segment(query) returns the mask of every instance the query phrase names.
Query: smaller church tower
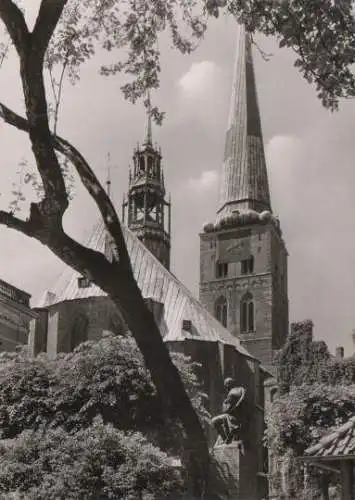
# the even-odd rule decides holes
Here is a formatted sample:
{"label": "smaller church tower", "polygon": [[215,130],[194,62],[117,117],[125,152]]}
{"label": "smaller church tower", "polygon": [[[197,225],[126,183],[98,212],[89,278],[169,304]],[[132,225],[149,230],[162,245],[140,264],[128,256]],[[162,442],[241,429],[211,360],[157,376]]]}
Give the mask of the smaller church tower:
{"label": "smaller church tower", "polygon": [[122,219],[127,225],[164,266],[169,270],[170,264],[171,226],[171,204],[166,199],[161,151],[152,143],[152,122],[150,100],[149,96],[146,116],[145,133],[143,144],[135,149],[133,156],[133,167],[129,172],[129,185],[127,198],[123,200],[122,211]]}

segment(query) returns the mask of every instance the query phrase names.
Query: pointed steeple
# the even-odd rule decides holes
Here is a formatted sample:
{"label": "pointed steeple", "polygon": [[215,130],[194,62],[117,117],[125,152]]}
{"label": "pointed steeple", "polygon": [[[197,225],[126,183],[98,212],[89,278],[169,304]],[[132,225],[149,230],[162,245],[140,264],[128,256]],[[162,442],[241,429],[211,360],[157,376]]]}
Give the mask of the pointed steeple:
{"label": "pointed steeple", "polygon": [[261,125],[257,96],[250,35],[245,30],[244,26],[238,26],[237,47],[230,110],[226,137],[219,207],[217,213],[217,220],[221,220],[235,212],[256,212],[271,211],[270,197]]}
{"label": "pointed steeple", "polygon": [[145,132],[143,144],[145,146],[152,146],[152,118],[151,107],[150,94],[148,90],[147,99],[146,115],[145,128]]}

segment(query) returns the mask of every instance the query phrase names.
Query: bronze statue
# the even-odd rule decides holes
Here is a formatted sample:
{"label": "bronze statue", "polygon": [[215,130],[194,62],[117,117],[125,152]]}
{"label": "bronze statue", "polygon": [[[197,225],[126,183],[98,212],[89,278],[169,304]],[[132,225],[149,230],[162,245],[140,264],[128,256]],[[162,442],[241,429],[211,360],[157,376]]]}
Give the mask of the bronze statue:
{"label": "bronze statue", "polygon": [[222,444],[220,443],[228,444],[234,441],[241,441],[241,427],[240,408],[239,408],[245,397],[245,388],[241,387],[238,387],[235,380],[231,378],[226,378],[224,382],[224,386],[226,394],[222,408],[223,413],[217,416],[212,419],[212,424],[218,433],[219,437],[216,444]]}

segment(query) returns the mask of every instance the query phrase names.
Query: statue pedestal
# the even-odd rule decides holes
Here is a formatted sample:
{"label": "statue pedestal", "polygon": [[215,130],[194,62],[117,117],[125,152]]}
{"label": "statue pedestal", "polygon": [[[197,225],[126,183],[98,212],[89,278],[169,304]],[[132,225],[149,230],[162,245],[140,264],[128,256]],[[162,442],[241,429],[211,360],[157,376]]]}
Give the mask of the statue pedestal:
{"label": "statue pedestal", "polygon": [[240,443],[236,442],[228,444],[215,445],[212,451],[212,455],[215,459],[219,476],[220,489],[224,498],[228,498],[236,500],[240,500],[240,480],[241,450]]}

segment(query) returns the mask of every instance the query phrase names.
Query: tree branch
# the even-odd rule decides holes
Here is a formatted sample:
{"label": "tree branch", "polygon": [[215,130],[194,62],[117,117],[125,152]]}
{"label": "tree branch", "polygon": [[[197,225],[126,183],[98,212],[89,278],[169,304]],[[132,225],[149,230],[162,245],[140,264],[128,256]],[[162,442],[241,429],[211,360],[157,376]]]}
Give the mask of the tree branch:
{"label": "tree branch", "polygon": [[30,237],[34,237],[34,226],[32,222],[22,220],[16,217],[10,212],[0,210],[0,224],[5,225],[10,228],[18,231]]}
{"label": "tree branch", "polygon": [[[121,264],[128,270],[132,272],[130,260],[120,223],[114,207],[109,197],[85,159],[77,149],[66,140],[58,136],[52,136],[53,145],[56,150],[68,158],[75,168],[84,186],[96,203],[103,218],[106,227],[113,240],[113,252],[116,259]],[[29,125],[27,120],[11,110],[0,102],[0,116],[7,123],[25,132],[29,132]]]}
{"label": "tree branch", "polygon": [[0,0],[0,17],[3,22],[4,23],[13,43],[14,43],[16,49],[19,54],[25,49],[28,50],[30,47],[30,34],[27,27],[23,14],[17,5],[11,0]]}
{"label": "tree branch", "polygon": [[69,0],[42,0],[41,4],[32,34],[33,49],[35,50],[37,54],[43,58],[51,38],[66,4]]}
{"label": "tree branch", "polygon": [[6,27],[19,55],[20,63],[20,71],[28,121],[28,131],[37,165],[38,170],[42,179],[45,196],[38,208],[38,213],[45,217],[47,225],[51,222],[56,225],[60,225],[62,217],[68,206],[68,197],[63,176],[58,159],[53,148],[51,132],[49,126],[47,104],[43,76],[43,69],[44,55],[51,37],[60,17],[67,0],[42,0],[33,33],[29,32],[25,19],[21,11],[12,0],[0,0],[0,16]]}
{"label": "tree branch", "polygon": [[92,169],[78,150],[66,140],[57,136],[54,139],[54,146],[57,151],[61,153],[69,159],[75,168],[84,186],[90,195],[94,200],[103,218],[105,226],[109,234],[112,237],[113,251],[114,258],[127,269],[132,272],[130,259],[123,234],[120,222],[117,215],[114,207],[108,195],[98,180]]}
{"label": "tree branch", "polygon": [[[0,224],[15,230],[35,239],[46,246],[65,263],[103,288],[104,288],[108,278],[112,278],[112,264],[106,259],[102,253],[86,247],[82,245],[67,235],[64,231],[48,232],[43,226],[39,226],[32,220],[22,220],[13,215],[12,213],[0,210]],[[117,278],[119,282],[120,277],[118,272]]]}

